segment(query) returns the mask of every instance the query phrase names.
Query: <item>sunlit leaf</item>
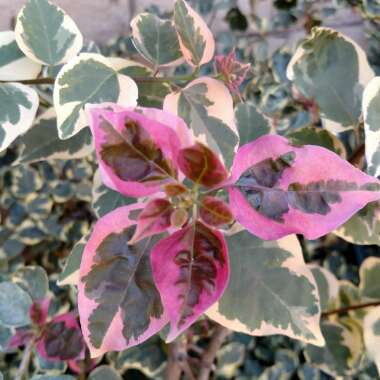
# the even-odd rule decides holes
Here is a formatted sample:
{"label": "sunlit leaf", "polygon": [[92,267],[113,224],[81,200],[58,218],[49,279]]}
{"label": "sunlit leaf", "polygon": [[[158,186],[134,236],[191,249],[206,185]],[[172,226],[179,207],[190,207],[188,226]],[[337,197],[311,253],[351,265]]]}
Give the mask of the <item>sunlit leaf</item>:
{"label": "sunlit leaf", "polygon": [[252,233],[264,239],[275,239],[293,233],[303,234],[307,239],[315,239],[337,228],[368,203],[380,199],[380,181],[365,174],[332,152],[322,147],[307,145],[300,147],[292,145],[283,137],[272,135],[262,137],[240,148],[235,158],[232,170],[231,186],[229,190],[231,209],[236,219]]}
{"label": "sunlit leaf", "polygon": [[82,47],[83,43],[83,38],[78,28],[72,19],[57,6],[47,0],[28,0],[17,16],[15,31],[18,45],[25,55],[31,59],[42,64],[51,65],[56,65],[67,62],[71,58],[78,54]]}

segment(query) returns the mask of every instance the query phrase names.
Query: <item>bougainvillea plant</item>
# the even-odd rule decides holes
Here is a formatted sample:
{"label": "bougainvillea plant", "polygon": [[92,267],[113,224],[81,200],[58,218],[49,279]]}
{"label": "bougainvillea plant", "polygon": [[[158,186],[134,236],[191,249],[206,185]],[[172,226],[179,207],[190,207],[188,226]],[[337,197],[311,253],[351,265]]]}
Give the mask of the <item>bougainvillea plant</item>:
{"label": "bougainvillea plant", "polygon": [[[287,68],[287,80],[293,82],[295,95],[309,105],[325,129],[314,126],[300,132],[278,133],[275,122],[259,112],[253,102],[245,99],[243,89],[251,74],[250,65],[239,61],[235,52],[215,56],[215,40],[206,23],[185,0],[176,0],[171,19],[161,19],[155,14],[141,13],[130,22],[135,55],[125,58],[104,56],[90,44],[86,46],[74,21],[58,7],[46,0],[28,0],[17,17],[15,31],[0,32],[0,149],[4,150],[14,143],[21,145],[17,165],[45,160],[82,158],[95,152],[98,172],[94,177],[93,208],[98,218],[89,234],[78,243],[60,276],[59,285],[76,285],[81,330],[92,359],[110,351],[120,351],[139,344],[158,333],[168,342],[174,341],[200,318],[208,318],[229,329],[253,335],[283,334],[314,346],[324,347],[327,334],[320,330],[322,296],[320,282],[310,266],[305,264],[297,235],[313,240],[345,227],[366,205],[380,200],[379,120],[380,86],[360,47],[350,39],[328,28],[315,28],[297,49]],[[83,360],[85,350],[73,312],[60,315],[47,322],[47,300],[28,305],[31,315],[29,322],[9,326],[18,328],[8,347],[35,344],[39,355],[51,360]],[[365,132],[365,155],[368,174],[346,160],[343,144],[335,136],[345,129],[354,129],[359,142],[361,129]],[[380,320],[380,314],[373,313],[366,323],[371,327]],[[68,353],[62,349],[62,340],[71,342]],[[210,368],[201,369],[200,379],[207,378]],[[372,349],[375,333],[369,334],[369,353]],[[40,107],[48,108],[33,121]]]}

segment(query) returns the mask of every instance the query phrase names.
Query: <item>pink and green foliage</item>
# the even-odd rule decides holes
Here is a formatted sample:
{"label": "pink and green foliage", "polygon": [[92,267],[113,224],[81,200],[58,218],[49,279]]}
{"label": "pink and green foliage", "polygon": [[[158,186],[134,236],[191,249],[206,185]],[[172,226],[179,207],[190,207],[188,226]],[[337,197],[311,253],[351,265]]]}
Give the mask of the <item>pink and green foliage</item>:
{"label": "pink and green foliage", "polygon": [[84,358],[85,352],[85,347],[80,329],[75,313],[69,312],[55,316],[49,321],[48,313],[50,302],[50,298],[46,298],[34,302],[31,307],[29,312],[32,323],[32,327],[24,327],[17,329],[15,335],[13,335],[8,345],[9,349],[27,345],[31,342],[35,342],[37,351],[41,357],[49,361],[61,361],[80,360]]}
{"label": "pink and green foliage", "polygon": [[301,147],[291,145],[284,137],[267,135],[241,147],[236,156],[232,167],[229,191],[231,209],[236,219],[253,234],[263,239],[277,239],[293,233],[302,234],[309,239],[315,239],[337,228],[368,203],[380,199],[380,181],[362,172],[332,152],[322,147],[308,145]]}
{"label": "pink and green foliage", "polygon": [[[209,308],[219,300],[228,283],[230,269],[227,247],[223,233],[215,228],[228,228],[234,219],[253,234],[263,239],[275,239],[294,233],[304,234],[308,238],[316,238],[336,228],[367,203],[380,198],[380,182],[360,171],[327,149],[316,146],[294,146],[283,137],[272,135],[264,136],[241,147],[236,154],[230,174],[214,152],[200,142],[182,138],[186,126],[175,117],[162,111],[141,109],[124,109],[107,104],[89,108],[89,114],[102,176],[105,183],[126,196],[148,196],[132,205],[119,208],[101,218],[96,224],[84,251],[80,271],[79,296],[79,309],[83,334],[93,357],[110,350],[121,350],[143,342],[169,323],[170,327],[166,340],[171,341],[192,324]],[[229,205],[218,195],[228,189]]]}
{"label": "pink and green foliage", "polygon": [[166,238],[161,240],[154,248],[151,254],[152,271],[155,282],[160,292],[164,308],[167,312],[170,324],[170,329],[167,340],[172,341],[183,331],[198,319],[198,317],[220,298],[228,282],[229,270],[227,247],[223,235],[219,232],[208,227],[200,222],[196,222],[178,231]]}

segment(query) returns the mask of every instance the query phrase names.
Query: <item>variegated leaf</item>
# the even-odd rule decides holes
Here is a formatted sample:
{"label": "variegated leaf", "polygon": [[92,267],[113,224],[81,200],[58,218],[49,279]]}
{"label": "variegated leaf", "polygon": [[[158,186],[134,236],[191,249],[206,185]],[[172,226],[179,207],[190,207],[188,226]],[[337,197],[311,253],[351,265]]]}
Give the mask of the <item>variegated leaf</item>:
{"label": "variegated leaf", "polygon": [[17,16],[15,31],[18,45],[25,55],[31,59],[42,64],[49,65],[57,65],[66,62],[79,53],[83,44],[83,38],[78,28],[73,20],[60,8],[47,0],[28,0]]}
{"label": "variegated leaf", "polygon": [[365,154],[367,162],[367,170],[371,175],[378,176],[380,175],[380,77],[374,77],[369,83],[365,89],[363,95],[363,103],[362,101],[364,123],[365,127]]}
{"label": "variegated leaf", "polygon": [[[162,108],[163,102],[166,95],[170,93],[170,87],[168,83],[161,81],[140,81],[137,83],[138,89],[138,105],[144,107],[151,107]],[[115,70],[120,74],[128,76],[141,78],[154,75],[154,71],[146,66],[137,62],[122,58],[116,57],[107,57]]]}
{"label": "variegated leaf", "polygon": [[15,33],[12,31],[0,32],[0,80],[5,81],[15,81],[36,78],[41,70],[41,64],[38,63],[26,57],[22,51],[19,48],[15,39]]}
{"label": "variegated leaf", "polygon": [[351,39],[329,28],[315,27],[312,31],[311,36],[304,40],[297,49],[287,68],[287,76],[306,97],[315,99],[320,109],[322,116],[345,127],[353,127],[358,124],[361,111],[362,94],[365,86],[375,76],[367,60],[365,52]]}
{"label": "variegated leaf", "polygon": [[372,308],[366,316],[365,316],[363,325],[364,339],[366,350],[369,356],[376,364],[379,375],[380,377],[380,306]]}
{"label": "variegated leaf", "polygon": [[258,336],[280,334],[321,346],[324,342],[319,327],[320,311],[318,290],[312,273],[303,260],[301,247],[296,236],[292,235],[277,241],[263,241],[253,236],[246,231],[242,231],[228,238],[229,255],[231,262],[231,273],[229,283],[219,302],[210,308],[206,313],[210,318],[232,330]]}
{"label": "variegated leaf", "polygon": [[63,66],[56,79],[54,90],[54,104],[57,114],[58,134],[61,139],[66,139],[71,137],[89,124],[84,111],[84,106],[89,103],[93,104],[97,104],[105,102],[113,102],[126,107],[134,107],[137,103],[138,91],[137,86],[133,80],[127,76],[119,74],[113,67],[111,63],[104,57],[98,54],[90,53],[82,53]]}
{"label": "variegated leaf", "polygon": [[268,134],[240,148],[234,160],[229,189],[231,210],[237,220],[252,233],[264,239],[276,239],[292,233],[302,234],[309,239],[315,239],[337,228],[368,203],[380,199],[380,181],[362,172],[332,152],[322,147],[307,145],[300,147],[292,145],[283,137]]}
{"label": "variegated leaf", "polygon": [[153,280],[149,258],[152,247],[156,241],[150,238],[145,239],[134,245],[127,244],[134,233],[137,215],[135,213],[141,209],[141,205],[135,204],[119,208],[101,218],[95,225],[84,250],[81,263],[78,302],[80,318],[83,334],[92,356],[96,357],[108,351],[119,351],[133,346],[142,342],[163,328],[168,321],[163,308],[160,297]]}
{"label": "variegated leaf", "polygon": [[5,149],[20,135],[26,132],[31,127],[38,108],[39,102],[38,96],[35,90],[27,86],[17,83],[0,83],[0,151]]}
{"label": "variegated leaf", "polygon": [[369,204],[352,217],[345,223],[336,230],[333,231],[334,234],[351,243],[361,245],[376,245],[380,246],[380,212],[378,202],[374,202]]}
{"label": "variegated leaf", "polygon": [[226,244],[222,234],[218,231],[210,229],[200,222],[196,222],[183,228],[158,242],[151,254],[152,269],[154,280],[159,290],[164,308],[167,313],[170,324],[170,328],[167,338],[168,342],[173,340],[200,317],[208,308],[220,298],[227,284],[229,275],[229,262]]}
{"label": "variegated leaf", "polygon": [[380,300],[380,258],[376,257],[369,257],[365,260],[364,260],[360,267],[360,284],[359,288],[362,296],[367,298]]}
{"label": "variegated leaf", "polygon": [[89,122],[94,137],[96,151],[99,163],[102,180],[104,184],[126,196],[138,197],[153,194],[159,191],[162,186],[168,183],[176,183],[177,173],[177,156],[182,144],[175,130],[177,124],[163,124],[172,119],[171,115],[163,116],[164,112],[156,109],[128,109],[109,104],[88,107]]}
{"label": "variegated leaf", "polygon": [[131,22],[133,42],[140,54],[155,66],[169,66],[179,64],[184,60],[181,52],[178,38],[172,20],[163,20],[154,14],[146,13],[139,13]]}
{"label": "variegated leaf", "polygon": [[164,102],[164,109],[177,115],[184,119],[197,140],[201,142],[217,153],[222,161],[229,167],[231,163],[239,143],[238,133],[236,127],[234,119],[233,101],[231,95],[228,90],[222,82],[211,78],[202,77],[193,81],[180,91],[167,95]]}
{"label": "variegated leaf", "polygon": [[310,345],[306,346],[304,353],[307,360],[310,364],[321,369],[324,372],[335,378],[342,376],[347,376],[343,378],[352,378],[351,375],[358,369],[361,358],[363,354],[363,343],[361,335],[362,334],[360,326],[352,319],[345,319],[339,322],[322,321],[321,328],[326,344],[323,348]]}
{"label": "variegated leaf", "polygon": [[327,311],[331,305],[333,305],[339,291],[339,283],[337,279],[333,273],[322,267],[318,265],[313,264],[309,264],[308,266],[312,273],[316,282],[320,299],[321,311]]}
{"label": "variegated leaf", "polygon": [[177,31],[181,50],[186,60],[190,65],[198,67],[203,64],[208,63],[213,58],[215,49],[215,42],[212,33],[203,19],[189,6],[185,0],[176,0],[174,7],[174,13],[173,18],[175,27]]}
{"label": "variegated leaf", "polygon": [[92,194],[92,208],[96,216],[99,218],[112,211],[122,206],[126,206],[137,201],[133,198],[127,197],[112,189],[104,185],[102,182],[99,170],[97,170],[94,175]]}
{"label": "variegated leaf", "polygon": [[315,145],[323,147],[328,149],[336,153],[341,157],[345,159],[347,158],[347,154],[346,149],[344,145],[340,139],[326,129],[311,127],[305,127],[298,130],[290,132],[286,136],[292,144],[297,145]]}
{"label": "variegated leaf", "polygon": [[64,160],[82,158],[90,154],[94,149],[92,142],[92,137],[89,128],[82,129],[77,135],[65,140],[61,140],[58,135],[56,114],[53,108],[50,108],[37,118],[33,125],[24,135],[20,137],[19,141],[21,145],[21,152],[15,164],[22,164],[55,159],[59,159]]}

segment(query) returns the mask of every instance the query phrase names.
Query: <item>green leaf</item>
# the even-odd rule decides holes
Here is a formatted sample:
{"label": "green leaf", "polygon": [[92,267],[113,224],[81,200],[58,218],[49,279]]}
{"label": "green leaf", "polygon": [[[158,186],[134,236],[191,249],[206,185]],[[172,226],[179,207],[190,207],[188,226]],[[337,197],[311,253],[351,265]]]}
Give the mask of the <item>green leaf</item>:
{"label": "green leaf", "polygon": [[330,150],[334,152],[343,158],[347,157],[346,150],[342,142],[334,135],[330,132],[326,130],[321,128],[309,127],[305,127],[298,130],[290,132],[286,136],[292,144],[299,145],[317,145],[325,148]]}
{"label": "green leaf", "polygon": [[304,40],[298,48],[287,68],[287,76],[306,97],[315,99],[323,117],[340,124],[345,127],[358,125],[361,112],[361,101],[363,88],[374,75],[367,61],[364,51],[349,38],[333,30],[326,28],[313,28],[311,36]]}
{"label": "green leaf", "polygon": [[37,77],[41,69],[41,65],[27,58],[17,45],[15,38],[15,33],[12,31],[4,31],[0,33],[0,80],[9,81],[15,81],[29,79],[33,79]]}
{"label": "green leaf", "polygon": [[56,65],[67,62],[71,58],[78,54],[82,47],[83,43],[83,38],[79,30],[73,20],[68,16],[58,7],[47,0],[29,0],[21,10],[17,17],[15,30],[17,43],[26,56],[33,60],[42,64],[51,65]]}
{"label": "green leaf", "polygon": [[365,89],[363,96],[363,115],[365,126],[365,153],[368,169],[367,168],[368,173],[376,177],[380,175],[380,77],[375,77],[370,82]]}
{"label": "green leaf", "polygon": [[102,183],[99,171],[97,171],[94,176],[93,187],[92,207],[95,214],[99,218],[119,207],[131,204],[136,202],[135,198],[126,197],[119,193],[109,188]]}
{"label": "green leaf", "polygon": [[74,286],[78,285],[79,279],[79,273],[80,265],[84,249],[87,242],[90,236],[91,232],[87,233],[80,241],[75,244],[70,254],[66,260],[64,267],[62,271],[59,275],[57,284],[60,286],[70,285],[74,285]]}
{"label": "green leaf", "polygon": [[261,335],[282,334],[318,345],[323,345],[323,340],[319,328],[319,321],[320,315],[318,291],[312,274],[304,262],[300,245],[297,238],[293,235],[277,241],[263,241],[244,231],[230,237],[228,241],[231,270],[229,283],[221,299],[206,314],[217,322],[233,330],[252,335]]}
{"label": "green leaf", "polygon": [[14,273],[11,280],[19,286],[30,295],[33,300],[40,300],[46,297],[49,287],[49,280],[46,271],[42,267],[38,266],[27,266],[21,268]]}
{"label": "green leaf", "polygon": [[368,298],[380,300],[380,258],[374,257],[369,257],[361,264],[360,271],[360,284],[359,288],[361,292],[361,295]]}
{"label": "green leaf", "polygon": [[174,13],[173,18],[180,42],[180,46],[183,54],[187,62],[192,65],[197,67],[210,61],[214,55],[215,45],[213,36],[207,25],[197,13],[183,0],[176,0],[174,7]]}
{"label": "green leaf", "polygon": [[252,141],[263,135],[269,134],[272,129],[268,121],[257,109],[255,105],[251,102],[242,102],[237,105],[235,109],[235,118],[239,134],[240,141],[240,145],[243,145]]}
{"label": "green leaf", "polygon": [[179,92],[169,94],[165,99],[164,104],[164,109],[177,115],[183,118],[199,141],[203,143],[213,150],[226,165],[230,166],[239,143],[239,139],[234,120],[233,102],[230,94],[226,87],[220,82],[214,79],[205,77],[195,80]]}
{"label": "green leaf", "polygon": [[[17,161],[13,164],[22,164],[55,159],[59,159],[64,160],[81,158],[87,156],[93,151],[92,136],[89,128],[83,129],[76,135],[66,140],[61,140],[58,135],[57,122],[54,109],[52,107],[39,117],[34,124],[19,140],[21,147],[21,151]],[[41,136],[45,137],[42,140]]]}
{"label": "green leaf", "polygon": [[11,282],[2,282],[0,285],[0,323],[8,327],[19,327],[27,325],[31,323],[29,315],[29,310],[32,304],[32,300],[28,293],[21,288],[17,285]]}
{"label": "green leaf", "polygon": [[122,380],[121,376],[120,376],[116,370],[109,366],[105,365],[101,365],[93,370],[90,374],[88,378],[88,380]]}
{"label": "green leaf", "polygon": [[26,132],[32,125],[39,103],[38,96],[35,90],[24,85],[16,83],[0,83],[0,152],[6,148],[20,135]]}
{"label": "green leaf", "polygon": [[[156,82],[142,81],[137,83],[138,87],[138,105],[145,107],[149,107],[162,108],[163,102],[166,95],[170,93],[170,87],[167,83],[158,81]],[[142,77],[153,76],[153,71],[147,67],[136,62],[125,59],[112,57],[108,58],[113,65],[114,69],[120,74],[132,77]]]}
{"label": "green leaf", "polygon": [[57,113],[58,134],[60,139],[67,139],[71,137],[88,125],[84,111],[84,107],[87,103],[96,104],[106,102],[118,103],[119,105],[132,107],[136,105],[137,95],[138,90],[136,84],[127,76],[118,74],[109,61],[104,57],[98,54],[88,53],[82,53],[63,66],[56,79],[54,90],[54,106]]}
{"label": "green leaf", "polygon": [[146,13],[140,13],[131,22],[133,42],[139,53],[155,66],[172,65],[180,63],[183,58],[180,50],[178,38],[174,27],[172,21],[168,20],[162,20],[154,14]]}

